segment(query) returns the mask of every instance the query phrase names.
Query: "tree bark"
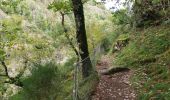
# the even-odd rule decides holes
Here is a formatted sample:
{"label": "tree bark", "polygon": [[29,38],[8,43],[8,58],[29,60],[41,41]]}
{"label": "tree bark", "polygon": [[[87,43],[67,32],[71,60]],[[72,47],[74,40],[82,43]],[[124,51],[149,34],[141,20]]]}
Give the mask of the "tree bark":
{"label": "tree bark", "polygon": [[85,20],[84,16],[83,5],[81,0],[72,0],[73,10],[75,18],[76,28],[76,38],[79,45],[81,59],[82,61],[82,73],[84,78],[88,77],[90,74],[92,70],[92,65],[89,55],[88,48],[87,39],[85,27]]}

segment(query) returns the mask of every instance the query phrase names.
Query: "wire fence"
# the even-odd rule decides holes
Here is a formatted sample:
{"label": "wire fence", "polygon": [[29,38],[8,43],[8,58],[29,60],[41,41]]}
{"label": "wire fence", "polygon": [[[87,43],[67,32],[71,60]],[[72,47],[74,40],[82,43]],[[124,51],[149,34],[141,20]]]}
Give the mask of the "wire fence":
{"label": "wire fence", "polygon": [[92,52],[90,57],[90,55],[84,59],[81,59],[80,56],[80,52],[79,55],[78,62],[76,62],[74,70],[74,80],[73,95],[73,100],[80,100],[79,93],[79,86],[80,82],[79,77],[80,70],[82,66],[82,63],[88,59],[89,58],[91,58],[91,62],[94,69],[95,68],[97,60],[97,56],[99,56],[101,52],[100,44],[95,48],[94,49]]}

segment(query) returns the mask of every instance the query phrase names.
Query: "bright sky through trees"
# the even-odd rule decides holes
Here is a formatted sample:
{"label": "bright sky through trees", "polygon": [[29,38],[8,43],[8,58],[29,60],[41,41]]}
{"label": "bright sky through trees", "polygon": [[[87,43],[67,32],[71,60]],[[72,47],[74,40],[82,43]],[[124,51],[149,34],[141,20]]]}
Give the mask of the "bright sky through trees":
{"label": "bright sky through trees", "polygon": [[[110,10],[114,12],[120,9],[125,9],[127,7],[127,9],[129,9],[130,11],[131,7],[132,7],[132,2],[129,2],[130,3],[126,2],[126,0],[96,0],[96,2],[101,2],[104,3],[106,9]],[[125,6],[125,3],[126,3],[126,6]],[[128,3],[128,4],[127,4]]]}
{"label": "bright sky through trees", "polygon": [[124,8],[123,3],[126,1],[124,0],[106,0],[106,1],[105,5],[106,9],[110,10],[115,11],[119,9],[123,9]]}

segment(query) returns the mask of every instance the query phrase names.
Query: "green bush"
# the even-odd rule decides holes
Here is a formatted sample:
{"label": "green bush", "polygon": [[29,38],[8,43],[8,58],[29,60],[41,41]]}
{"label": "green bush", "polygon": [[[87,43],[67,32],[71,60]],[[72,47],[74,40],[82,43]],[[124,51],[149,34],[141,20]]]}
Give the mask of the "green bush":
{"label": "green bush", "polygon": [[119,10],[115,12],[111,15],[113,15],[113,22],[118,25],[122,25],[131,24],[131,17],[132,16],[128,15],[128,11],[124,9],[120,10]]}
{"label": "green bush", "polygon": [[25,78],[22,80],[23,84],[23,89],[17,94],[12,97],[11,96],[11,100],[43,100],[54,100],[60,92],[61,88],[61,84],[62,80],[61,79],[61,75],[56,65],[52,63],[47,63],[49,64],[41,65],[35,65],[35,66],[31,71],[31,76],[29,76]]}

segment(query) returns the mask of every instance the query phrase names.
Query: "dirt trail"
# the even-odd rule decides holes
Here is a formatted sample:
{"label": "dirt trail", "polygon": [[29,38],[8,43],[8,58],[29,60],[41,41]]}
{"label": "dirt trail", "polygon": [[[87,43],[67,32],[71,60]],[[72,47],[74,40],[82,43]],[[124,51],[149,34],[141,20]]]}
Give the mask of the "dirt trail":
{"label": "dirt trail", "polygon": [[107,56],[103,56],[97,66],[97,71],[98,71],[100,76],[100,80],[98,86],[97,85],[96,90],[92,96],[92,100],[136,100],[136,96],[135,92],[131,86],[130,82],[129,80],[132,75],[133,75],[133,71],[129,70],[124,71],[109,75],[102,75],[100,74],[101,70],[105,70],[106,69],[113,64],[110,63],[113,61],[112,57]]}

